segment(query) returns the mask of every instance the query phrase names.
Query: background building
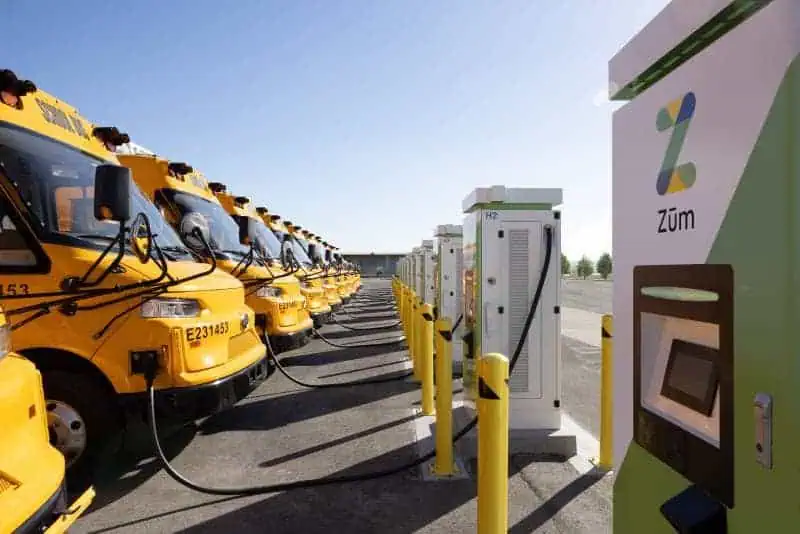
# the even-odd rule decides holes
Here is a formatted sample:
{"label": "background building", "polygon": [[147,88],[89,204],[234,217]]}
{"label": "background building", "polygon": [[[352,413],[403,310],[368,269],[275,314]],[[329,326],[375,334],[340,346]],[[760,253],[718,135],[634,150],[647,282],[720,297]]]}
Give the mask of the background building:
{"label": "background building", "polygon": [[388,277],[395,274],[398,261],[408,253],[343,253],[343,257],[359,266],[361,270],[362,276],[368,277],[383,276]]}

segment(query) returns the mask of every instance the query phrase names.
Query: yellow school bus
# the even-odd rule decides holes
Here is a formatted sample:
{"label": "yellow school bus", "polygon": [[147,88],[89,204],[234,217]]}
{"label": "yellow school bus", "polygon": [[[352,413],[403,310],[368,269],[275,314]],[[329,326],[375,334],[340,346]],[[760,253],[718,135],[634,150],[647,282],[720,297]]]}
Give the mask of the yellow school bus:
{"label": "yellow school bus", "polygon": [[315,259],[320,265],[324,275],[324,286],[329,299],[334,299],[341,303],[342,299],[339,295],[339,287],[337,283],[336,266],[330,262],[330,256],[327,252],[327,245],[319,234],[308,234],[307,240],[309,248]]}
{"label": "yellow school bus", "polygon": [[[281,244],[285,255],[307,265],[311,262],[300,245],[290,238],[288,229],[278,214],[271,214],[264,208],[258,208],[260,216],[264,222]],[[333,279],[329,277],[321,277],[321,287],[323,290],[328,304],[333,312],[340,310],[343,304],[338,292],[338,287]]]}
{"label": "yellow school bus", "polygon": [[332,262],[326,260],[326,247],[322,242],[320,237],[310,232],[304,231],[300,240],[301,244],[309,250],[309,255],[313,255],[318,265],[320,265],[320,271],[324,271],[324,276],[334,272],[332,279],[332,285],[336,289],[337,295],[342,294],[338,297],[346,303],[351,298],[355,290],[355,279],[352,278],[345,264],[339,265],[332,256],[328,255]]}
{"label": "yellow school bus", "polygon": [[336,279],[339,293],[344,303],[347,304],[351,299],[354,293],[353,279],[350,271],[342,256],[339,248],[328,243],[330,261],[335,268],[337,273]]}
{"label": "yellow school bus", "polygon": [[116,128],[94,126],[73,107],[8,71],[0,71],[0,300],[12,325],[14,349],[36,365],[43,377],[49,432],[52,442],[65,457],[69,479],[84,479],[122,425],[126,415],[142,416],[147,402],[145,375],[153,372],[159,415],[191,419],[213,413],[241,399],[259,383],[266,373],[266,351],[255,330],[253,312],[245,305],[243,284],[228,274],[198,262],[131,179],[130,172],[118,163],[114,150],[129,139]]}
{"label": "yellow school bus", "polygon": [[329,320],[331,311],[320,283],[306,280],[306,272],[303,264],[293,266],[287,257],[282,258],[281,251],[282,245],[274,234],[267,228],[257,210],[248,197],[231,195],[226,191],[221,191],[215,194],[228,213],[234,218],[240,228],[240,234],[248,241],[259,249],[262,256],[275,273],[283,273],[282,267],[286,266],[286,270],[293,267],[294,275],[299,281],[302,295],[306,298],[306,307],[312,319],[315,328],[319,328]]}
{"label": "yellow school bus", "polygon": [[347,285],[344,278],[342,265],[338,263],[334,255],[334,250],[333,246],[317,234],[316,239],[320,244],[320,250],[322,255],[328,282],[336,288],[337,295],[342,301],[344,306],[350,299],[350,294],[347,290]]}
{"label": "yellow school bus", "polygon": [[302,274],[298,273],[298,275],[304,284],[317,289],[324,300],[328,309],[328,317],[331,312],[331,307],[327,302],[325,295],[326,288],[323,288],[325,274],[321,265],[311,253],[308,242],[304,236],[302,227],[289,221],[284,221],[284,227],[286,232],[283,237],[285,241],[288,240],[288,244],[292,247],[293,253],[298,260]]}
{"label": "yellow school bus", "polygon": [[344,274],[344,279],[347,284],[347,290],[352,298],[361,285],[361,274],[356,269],[355,265],[344,257],[341,251],[338,247],[334,247],[334,256],[338,262],[342,265],[342,271]]}
{"label": "yellow school bus", "polygon": [[48,418],[41,375],[32,362],[11,351],[11,331],[4,314],[0,310],[0,426],[3,438],[0,442],[0,532],[46,532],[52,534],[65,531],[88,507],[94,498],[94,489],[88,488],[73,503],[68,503],[65,480],[65,460],[63,455],[50,444]]}
{"label": "yellow school bus", "polygon": [[[216,195],[225,192],[226,187],[218,182],[209,182],[205,176],[186,163],[172,162],[153,154],[119,154],[120,162],[132,171],[134,180],[148,198],[152,200],[166,219],[183,237],[184,243],[206,262],[215,261],[220,268],[238,278],[245,286],[246,303],[255,311],[255,324],[261,336],[269,335],[270,344],[277,353],[303,346],[309,342],[313,323],[305,306],[306,299],[301,293],[299,281],[292,276],[280,276],[244,242],[238,225],[223,207]],[[194,240],[184,229],[195,225],[201,227],[209,246]]]}

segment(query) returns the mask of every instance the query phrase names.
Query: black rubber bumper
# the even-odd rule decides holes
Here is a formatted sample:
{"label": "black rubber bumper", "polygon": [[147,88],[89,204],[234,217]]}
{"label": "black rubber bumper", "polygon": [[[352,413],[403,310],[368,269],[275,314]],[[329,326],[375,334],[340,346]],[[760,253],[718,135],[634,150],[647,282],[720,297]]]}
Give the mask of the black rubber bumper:
{"label": "black rubber bumper", "polygon": [[17,534],[27,534],[40,533],[44,531],[61,515],[67,510],[67,497],[66,488],[63,482],[58,489],[36,512],[14,531]]}
{"label": "black rubber bumper", "polygon": [[311,329],[307,329],[289,334],[279,335],[273,335],[269,336],[269,340],[272,347],[276,353],[280,353],[284,352],[305,346],[310,341]]}
{"label": "black rubber bumper", "polygon": [[346,305],[350,302],[351,298],[350,296],[342,296],[341,299],[344,305]]}
{"label": "black rubber bumper", "polygon": [[[211,383],[193,387],[164,389],[155,391],[157,416],[161,419],[180,421],[189,421],[199,419],[219,412],[236,404],[267,379],[271,374],[265,347],[265,356],[245,369]],[[130,408],[147,408],[147,393],[138,393],[120,396],[123,404]]]}
{"label": "black rubber bumper", "polygon": [[336,304],[332,304],[330,305],[332,310],[332,312],[337,312],[342,310],[343,305],[342,303],[338,303]]}
{"label": "black rubber bumper", "polygon": [[329,322],[331,318],[331,312],[323,312],[321,313],[312,313],[310,314],[314,324],[314,328],[318,329]]}

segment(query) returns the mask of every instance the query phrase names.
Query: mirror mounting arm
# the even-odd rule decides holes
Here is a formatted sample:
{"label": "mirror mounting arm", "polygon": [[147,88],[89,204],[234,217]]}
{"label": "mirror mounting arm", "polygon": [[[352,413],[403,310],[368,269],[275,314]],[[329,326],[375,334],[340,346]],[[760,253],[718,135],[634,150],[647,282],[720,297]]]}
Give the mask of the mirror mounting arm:
{"label": "mirror mounting arm", "polygon": [[[124,223],[120,222],[120,229],[116,237],[109,244],[81,277],[69,277],[64,279],[62,283],[62,288],[66,291],[77,291],[82,289],[95,287],[101,284],[105,279],[120,263],[124,255],[124,238],[126,230]],[[115,258],[93,283],[88,281],[89,277],[95,270],[109,253],[113,247],[119,243],[119,249]]]}

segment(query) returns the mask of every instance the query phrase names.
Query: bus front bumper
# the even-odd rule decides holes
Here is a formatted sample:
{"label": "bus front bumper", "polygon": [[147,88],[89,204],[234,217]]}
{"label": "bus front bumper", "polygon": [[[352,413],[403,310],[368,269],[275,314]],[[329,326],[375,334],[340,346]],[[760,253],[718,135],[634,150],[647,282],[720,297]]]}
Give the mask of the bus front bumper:
{"label": "bus front bumper", "polygon": [[269,336],[269,341],[272,348],[276,354],[284,352],[305,346],[310,340],[312,328],[305,329],[290,333]]}
{"label": "bus front bumper", "polygon": [[[213,382],[196,386],[159,389],[155,391],[156,414],[160,418],[173,421],[189,421],[199,419],[222,411],[231,407],[241,400],[267,379],[270,374],[266,352],[266,347],[264,347],[264,356],[249,366],[233,374],[219,379]],[[120,400],[127,409],[147,409],[147,392],[122,395]]]}

